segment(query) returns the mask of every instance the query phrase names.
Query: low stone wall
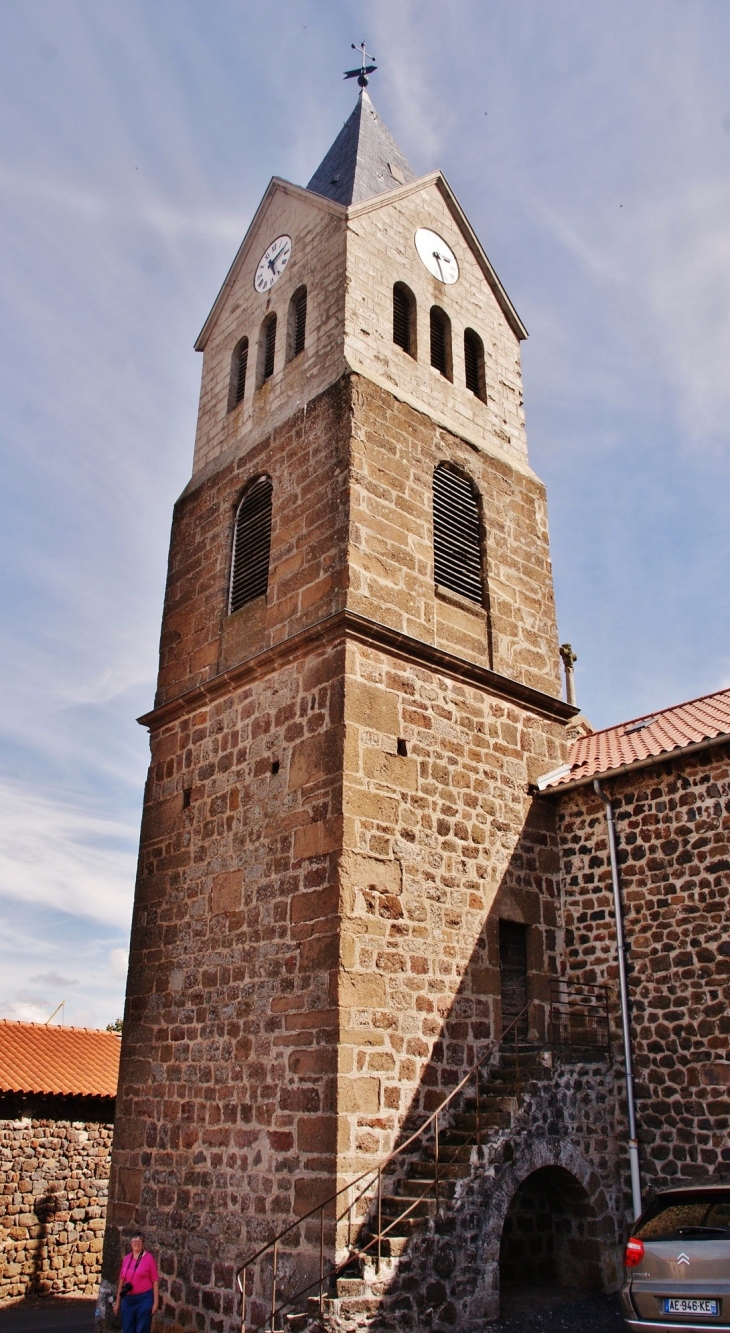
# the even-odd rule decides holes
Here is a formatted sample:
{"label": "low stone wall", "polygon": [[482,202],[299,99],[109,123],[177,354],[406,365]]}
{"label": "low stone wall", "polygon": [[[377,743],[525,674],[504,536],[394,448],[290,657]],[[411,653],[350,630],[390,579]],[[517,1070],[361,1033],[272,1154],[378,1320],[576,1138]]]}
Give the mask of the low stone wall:
{"label": "low stone wall", "polygon": [[[641,1167],[644,1188],[658,1189],[688,1178],[706,1179],[712,1171],[730,1167],[730,943],[727,924],[730,893],[730,746],[722,745],[704,752],[676,759],[603,783],[614,807],[627,951]],[[615,986],[617,969],[611,876],[605,812],[593,789],[584,786],[560,798],[558,819],[563,874],[566,980]]]}
{"label": "low stone wall", "polygon": [[113,1124],[20,1118],[0,1121],[0,1306],[33,1293],[95,1296],[99,1285],[103,1233],[105,1224]]}

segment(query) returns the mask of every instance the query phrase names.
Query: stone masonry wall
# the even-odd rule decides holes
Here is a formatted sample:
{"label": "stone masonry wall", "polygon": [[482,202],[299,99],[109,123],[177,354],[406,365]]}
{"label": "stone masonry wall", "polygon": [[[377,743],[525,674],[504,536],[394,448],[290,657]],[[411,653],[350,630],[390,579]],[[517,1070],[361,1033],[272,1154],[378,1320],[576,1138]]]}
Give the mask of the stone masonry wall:
{"label": "stone masonry wall", "polygon": [[[363,377],[353,376],[353,432],[351,448],[351,516],[347,604],[352,610],[551,695],[560,696],[558,645],[544,487],[534,474],[477,449]],[[485,600],[484,607],[449,591],[434,588],[432,481],[435,467],[446,460],[470,478],[479,493],[482,512]]]}
{"label": "stone masonry wall", "polygon": [[557,871],[559,863],[552,810],[533,802],[526,789],[542,763],[563,752],[562,726],[446,676],[353,643],[348,647],[345,689],[341,968],[339,986],[341,1017],[339,1060],[340,1177],[351,1176],[391,1149],[409,1116],[434,1109],[500,1029],[498,921],[501,916],[528,924],[528,963],[533,993],[557,969],[558,927]]}
{"label": "stone masonry wall", "polygon": [[0,1231],[0,1305],[33,1293],[96,1296],[99,1282],[107,1200],[112,1133],[111,1124],[22,1119],[0,1121]]}
{"label": "stone masonry wall", "polygon": [[[720,747],[605,782],[604,789],[614,802],[628,957],[641,1163],[645,1182],[651,1187],[667,1186],[679,1178],[707,1175],[721,1162],[730,1163],[730,941],[728,937],[728,901],[730,894],[730,748]],[[590,983],[615,982],[617,974],[610,871],[604,809],[591,788],[585,787],[559,798],[558,826],[563,864],[563,903],[567,976]]]}
{"label": "stone masonry wall", "polygon": [[142,1223],[159,1258],[165,1315],[185,1328],[232,1312],[234,1266],[271,1234],[330,1190],[335,1162],[336,978],[338,931],[335,856],[341,827],[342,646],[323,644],[153,734],[133,923],[112,1174],[106,1276],[114,1276],[120,1227]]}
{"label": "stone masonry wall", "polygon": [[[342,380],[285,424],[205,477],[191,483],[175,506],[161,638],[157,701],[159,705],[324,618],[340,607],[344,596],[350,401],[348,381]],[[232,615],[227,613],[233,531],[236,511],[245,483],[260,474],[269,474],[273,484],[270,577],[267,596],[255,599]]]}

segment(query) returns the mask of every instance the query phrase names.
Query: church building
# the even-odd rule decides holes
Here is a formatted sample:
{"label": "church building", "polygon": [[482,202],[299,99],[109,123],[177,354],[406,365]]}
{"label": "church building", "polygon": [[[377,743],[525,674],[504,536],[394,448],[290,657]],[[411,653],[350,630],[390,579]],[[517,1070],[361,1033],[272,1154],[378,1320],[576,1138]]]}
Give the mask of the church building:
{"label": "church building", "polygon": [[[164,1327],[226,1333],[244,1327],[467,1328],[498,1315],[500,1295],[527,1279],[595,1289],[615,1288],[630,1202],[625,1099],[604,808],[590,783],[619,766],[563,697],[544,488],[528,462],[520,363],[524,326],[441,170],[416,177],[362,88],[356,107],[306,188],[273,177],[200,334],[202,381],[192,476],[174,510],[155,707],[143,718],[151,743],[134,911],[104,1260],[107,1285],[115,1282],[124,1236],[140,1225],[159,1261]],[[727,1089],[727,953],[721,919],[727,884],[730,700],[689,720],[715,747],[671,754],[622,777],[617,815],[632,910],[656,892],[676,847],[691,847],[680,893],[698,894],[694,837],[708,838],[699,860],[711,896],[695,916],[703,931],[677,927],[678,903],[645,908],[631,968],[647,959],[636,1082],[650,1089],[653,1183],[667,1160],[713,1170],[723,1153],[716,1129],[706,1127],[700,1151],[659,1047],[675,1042],[695,1080],[698,1124]],[[663,1001],[675,947],[691,971],[695,1024],[716,1025],[709,1062],[676,1029],[689,1020]],[[696,963],[695,933],[714,961]]]}

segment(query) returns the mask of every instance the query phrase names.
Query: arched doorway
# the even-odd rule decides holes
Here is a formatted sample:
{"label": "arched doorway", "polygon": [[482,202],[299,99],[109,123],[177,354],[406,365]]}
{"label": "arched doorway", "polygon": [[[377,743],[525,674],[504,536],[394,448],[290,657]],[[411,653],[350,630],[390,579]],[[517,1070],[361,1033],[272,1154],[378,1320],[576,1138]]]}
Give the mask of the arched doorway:
{"label": "arched doorway", "polygon": [[531,1173],[516,1190],[505,1218],[500,1245],[500,1289],[504,1313],[523,1304],[535,1306],[603,1289],[599,1223],[586,1190],[570,1172],[559,1166],[545,1166]]}

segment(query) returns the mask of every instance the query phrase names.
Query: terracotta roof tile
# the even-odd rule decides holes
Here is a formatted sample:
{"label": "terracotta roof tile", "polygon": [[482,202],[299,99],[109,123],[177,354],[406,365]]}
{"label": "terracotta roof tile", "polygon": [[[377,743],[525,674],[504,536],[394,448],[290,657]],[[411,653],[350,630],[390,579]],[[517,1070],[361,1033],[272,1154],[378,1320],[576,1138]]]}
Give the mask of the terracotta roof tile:
{"label": "terracotta roof tile", "polygon": [[96,1029],[68,1027],[0,1020],[0,1091],[12,1092],[114,1097],[117,1089],[121,1040],[112,1033]]}
{"label": "terracotta roof tile", "polygon": [[542,779],[538,784],[542,790],[549,790],[578,781],[600,776],[631,764],[661,757],[713,738],[730,734],[730,688],[578,738],[573,744],[567,765]]}

